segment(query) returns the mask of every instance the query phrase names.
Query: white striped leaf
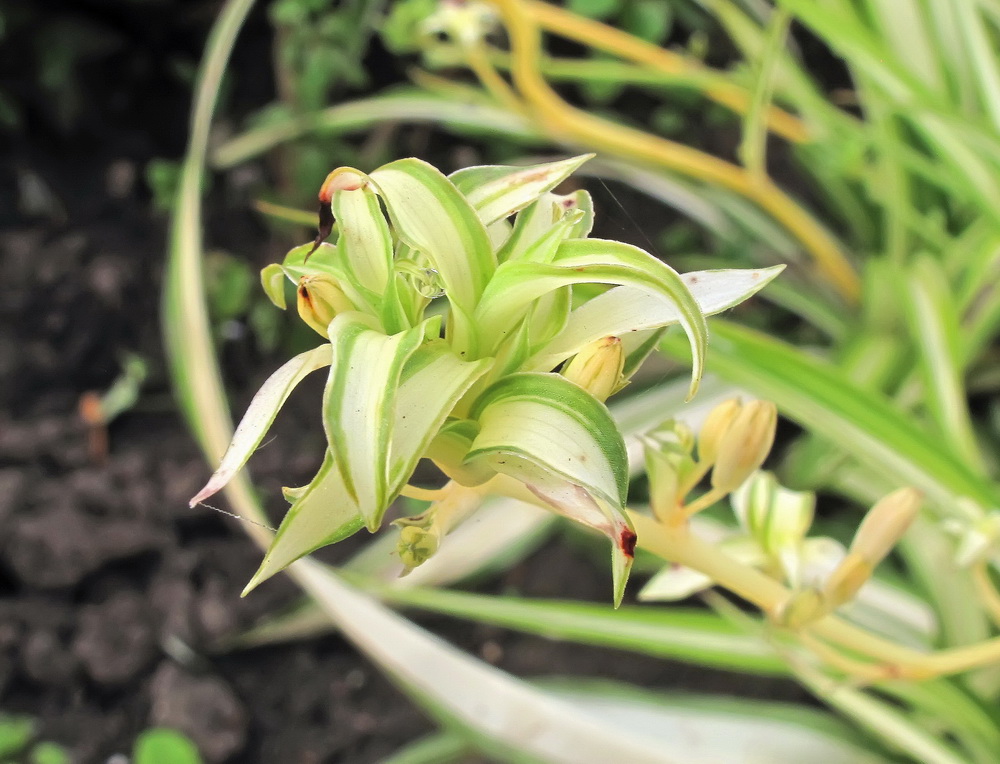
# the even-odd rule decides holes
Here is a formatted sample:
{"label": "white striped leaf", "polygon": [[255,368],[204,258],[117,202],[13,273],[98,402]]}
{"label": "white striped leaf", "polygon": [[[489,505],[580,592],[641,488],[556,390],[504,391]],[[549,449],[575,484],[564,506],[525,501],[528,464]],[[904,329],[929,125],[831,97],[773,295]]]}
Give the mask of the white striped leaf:
{"label": "white striped leaf", "polygon": [[418,461],[424,454],[458,401],[474,383],[488,371],[492,364],[492,358],[469,362],[463,361],[441,340],[422,345],[410,359],[405,368],[396,398],[395,417],[391,446],[390,485],[394,493],[399,491],[411,475]]}
{"label": "white striped leaf", "polygon": [[348,494],[341,473],[335,466],[333,456],[327,450],[322,466],[315,477],[292,504],[277,531],[259,568],[244,590],[245,594],[301,557],[317,549],[347,538],[362,528],[365,523],[357,504]]}
{"label": "white striped leaf", "polygon": [[222,489],[243,466],[262,440],[281,407],[292,391],[305,376],[331,363],[331,345],[323,344],[314,349],[298,355],[287,362],[274,372],[255,395],[242,419],[218,468],[204,487],[190,501],[190,505],[194,506]]}
{"label": "white striped leaf", "polygon": [[347,313],[336,316],[329,329],[333,359],[323,401],[323,419],[331,452],[348,494],[356,503],[370,530],[377,529],[390,500],[389,479],[390,452],[397,390],[404,365],[426,336],[434,332],[439,319],[433,318],[410,330],[389,336],[373,328],[368,318],[358,313]]}
{"label": "white striped leaf", "polygon": [[386,205],[396,234],[402,241],[428,258],[439,273],[450,301],[469,310],[476,304],[495,268],[495,257],[484,225],[472,207],[450,181],[431,165],[412,157],[387,164],[370,175]]}
{"label": "white striped leaf", "polygon": [[635,536],[624,512],[628,486],[628,462],[624,441],[606,407],[573,383],[556,374],[520,373],[504,377],[486,390],[473,406],[469,416],[480,424],[480,429],[466,458],[466,464],[485,463],[498,472],[523,483],[535,497],[562,514],[602,532],[612,540],[615,604],[620,602],[632,558]]}
{"label": "white striped leaf", "polygon": [[449,178],[477,211],[484,224],[488,225],[509,216],[533,203],[541,195],[550,191],[594,155],[586,154],[555,162],[524,167],[508,166],[482,166],[466,168],[453,173]]}
{"label": "white striped leaf", "polygon": [[[619,286],[595,297],[572,312],[565,328],[540,351],[529,366],[536,369],[551,369],[592,342],[608,336],[620,336],[632,332],[668,326],[679,322],[680,314],[675,304],[654,291],[628,286]],[[746,300],[775,278],[785,267],[780,265],[758,270],[718,270],[693,272],[681,275],[702,312],[706,316],[722,312]]]}
{"label": "white striped leaf", "polygon": [[369,184],[355,190],[337,190],[332,197],[332,210],[339,227],[340,235],[337,244],[342,264],[354,282],[380,297],[384,294],[391,271],[393,251],[391,235],[376,194]]}

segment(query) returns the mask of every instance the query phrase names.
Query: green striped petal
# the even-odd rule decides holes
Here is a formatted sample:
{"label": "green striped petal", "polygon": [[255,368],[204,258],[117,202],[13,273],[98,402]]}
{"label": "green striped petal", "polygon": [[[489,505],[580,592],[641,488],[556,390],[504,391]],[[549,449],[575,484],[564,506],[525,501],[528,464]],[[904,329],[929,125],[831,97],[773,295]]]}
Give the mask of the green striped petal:
{"label": "green striped petal", "polygon": [[409,246],[425,255],[439,273],[450,301],[470,310],[478,301],[495,268],[495,258],[486,229],[476,212],[452,183],[431,165],[414,158],[407,158],[385,165],[370,175],[385,203],[396,234]]}
{"label": "green striped petal", "polygon": [[438,319],[432,319],[410,330],[389,336],[373,328],[368,318],[359,313],[346,313],[337,316],[330,326],[329,333],[333,350],[330,376],[324,393],[323,418],[330,449],[344,482],[345,490],[358,507],[370,530],[377,529],[390,499],[389,482],[389,460],[397,390],[404,365],[426,336],[434,330]]}
{"label": "green striped petal", "polygon": [[190,505],[194,506],[222,489],[243,466],[260,443],[284,402],[301,380],[310,373],[331,364],[331,345],[323,344],[314,349],[298,355],[287,362],[271,375],[254,397],[238,427],[219,467],[204,487],[190,501]]}
{"label": "green striped petal", "polygon": [[454,173],[448,177],[476,210],[484,224],[488,225],[509,216],[533,203],[539,196],[551,190],[595,154],[586,154],[555,162],[524,167],[500,166],[484,166],[465,168]]}
{"label": "green striped petal", "polygon": [[259,568],[244,590],[244,596],[262,582],[280,571],[299,558],[319,548],[347,538],[362,528],[365,523],[357,504],[348,494],[341,472],[336,468],[333,457],[328,451],[317,474],[307,487],[300,492],[285,516]]}

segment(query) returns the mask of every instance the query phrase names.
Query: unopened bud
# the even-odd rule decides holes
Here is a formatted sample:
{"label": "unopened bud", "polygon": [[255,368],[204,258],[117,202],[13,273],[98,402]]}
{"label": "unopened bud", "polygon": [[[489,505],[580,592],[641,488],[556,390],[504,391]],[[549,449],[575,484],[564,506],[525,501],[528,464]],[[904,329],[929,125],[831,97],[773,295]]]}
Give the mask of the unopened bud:
{"label": "unopened bud", "polygon": [[808,588],[794,592],[777,614],[776,619],[781,625],[793,629],[798,629],[826,614],[828,610],[823,594],[812,588]]}
{"label": "unopened bud", "polygon": [[337,314],[355,309],[334,278],[326,274],[321,273],[305,276],[300,279],[297,291],[297,305],[299,314],[306,323],[324,337],[327,337],[329,324]]}
{"label": "unopened bud", "polygon": [[902,537],[918,514],[922,500],[922,494],[915,489],[907,487],[896,491],[881,499],[865,516],[855,535],[848,554],[828,579],[824,588],[824,593],[831,607],[837,607],[853,599],[862,586],[869,580],[878,564],[887,556]]}
{"label": "unopened bud", "polygon": [[625,359],[621,341],[618,337],[611,336],[591,343],[585,347],[564,366],[562,373],[565,377],[584,389],[597,399],[603,402],[620,387]]}
{"label": "unopened bud", "polygon": [[439,535],[435,530],[412,525],[405,525],[400,530],[400,536],[397,549],[401,561],[407,571],[414,569],[428,560],[437,551],[439,544]]}
{"label": "unopened bud", "polygon": [[910,487],[898,490],[884,497],[871,508],[862,521],[851,544],[850,553],[858,555],[873,567],[877,566],[892,550],[918,515],[923,498],[921,492]]}
{"label": "unopened bud", "polygon": [[694,443],[693,432],[684,424],[671,419],[643,436],[646,466],[650,487],[650,503],[655,515],[665,522],[678,511],[682,500],[697,479],[694,460],[691,455]]}
{"label": "unopened bud", "polygon": [[743,406],[738,399],[731,399],[720,404],[713,408],[703,424],[699,434],[698,443],[698,458],[702,463],[709,464],[715,461],[721,443],[726,433]]}
{"label": "unopened bud", "polygon": [[750,401],[743,406],[719,439],[711,483],[715,490],[732,490],[738,487],[763,464],[773,445],[777,420],[776,406],[768,401]]}
{"label": "unopened bud", "polygon": [[853,600],[859,590],[870,578],[874,571],[874,566],[856,552],[850,552],[833,572],[824,587],[824,595],[830,607],[834,608]]}

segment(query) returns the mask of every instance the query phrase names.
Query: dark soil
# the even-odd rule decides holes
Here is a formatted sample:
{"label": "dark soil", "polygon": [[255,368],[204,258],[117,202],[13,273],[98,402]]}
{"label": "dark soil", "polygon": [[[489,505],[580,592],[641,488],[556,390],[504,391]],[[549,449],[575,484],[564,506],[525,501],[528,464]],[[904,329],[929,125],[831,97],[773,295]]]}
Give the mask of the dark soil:
{"label": "dark soil", "polygon": [[[171,403],[157,321],[166,221],[153,211],[142,177],[146,162],[155,157],[179,157],[186,136],[189,90],[171,71],[196,59],[216,3],[119,2],[98,9],[98,3],[53,4],[54,14],[104,27],[116,43],[77,72],[85,97],[68,125],[60,121],[31,64],[31,40],[47,19],[28,20],[20,41],[4,49],[4,88],[24,109],[0,175],[0,402],[0,711],[33,715],[41,721],[42,736],[70,747],[77,763],[101,762],[129,750],[138,732],[152,725],[173,726],[191,735],[208,762],[372,762],[431,729],[420,713],[348,644],[335,635],[295,644],[218,655],[211,648],[293,600],[298,592],[286,579],[272,581],[244,600],[238,595],[261,557],[233,519],[185,504],[209,471]],[[803,693],[789,684],[757,681],[748,689],[739,677],[608,651],[562,645],[473,624],[425,618],[430,629],[518,675],[578,674],[616,678],[658,688],[681,687],[800,700]],[[278,423],[276,442],[254,458],[254,476],[275,510],[281,505],[278,487],[310,475],[322,449],[314,422],[315,390],[305,389]],[[529,559],[491,587],[540,596],[608,600],[607,576],[569,546],[558,544]],[[77,413],[81,395],[111,386],[126,350],[146,358],[152,371],[138,404],[111,424],[106,455]],[[223,348],[236,407],[241,406],[279,358],[262,356],[245,332]],[[225,244],[257,266],[280,252],[248,213],[229,213]],[[267,21],[258,13],[241,39],[236,72],[267,56]],[[240,77],[229,105],[266,99],[267,81],[242,93]],[[233,207],[221,191],[210,200],[209,218]],[[42,204],[32,203],[32,184],[48,189]]]}

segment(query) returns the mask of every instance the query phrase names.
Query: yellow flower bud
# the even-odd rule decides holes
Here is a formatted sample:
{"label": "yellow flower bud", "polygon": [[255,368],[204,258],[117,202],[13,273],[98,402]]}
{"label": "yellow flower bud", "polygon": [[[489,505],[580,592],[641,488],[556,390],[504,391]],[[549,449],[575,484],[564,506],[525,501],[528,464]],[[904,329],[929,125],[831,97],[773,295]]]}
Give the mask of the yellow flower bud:
{"label": "yellow flower bud", "polygon": [[824,595],[831,610],[852,600],[860,589],[870,578],[874,571],[874,566],[855,552],[850,552],[838,566],[824,585]]}
{"label": "yellow flower bud", "polygon": [[922,502],[922,492],[910,487],[898,490],[884,497],[871,508],[862,521],[851,544],[850,552],[859,556],[873,567],[879,564],[899,541],[917,516]]}
{"label": "yellow flower bud", "polygon": [[618,337],[611,336],[591,343],[584,348],[565,365],[562,372],[565,377],[587,391],[596,398],[603,402],[621,386],[625,357],[621,341]]}
{"label": "yellow flower bud", "polygon": [[859,590],[871,576],[879,563],[887,556],[902,537],[918,514],[922,500],[922,494],[914,488],[903,488],[884,497],[867,513],[856,533],[848,554],[825,583],[824,592],[831,607],[836,607],[853,599]]}
{"label": "yellow flower bud", "polygon": [[782,625],[788,628],[797,629],[825,615],[828,611],[823,594],[812,588],[796,591],[781,608],[777,615],[776,620]]}
{"label": "yellow flower bud", "polygon": [[324,337],[327,337],[329,324],[338,313],[354,309],[334,278],[326,274],[316,274],[301,277],[297,291],[297,305],[299,314],[306,323]]}
{"label": "yellow flower bud", "polygon": [[738,487],[763,464],[773,445],[777,421],[776,405],[768,401],[750,401],[742,406],[715,446],[717,450],[711,483],[715,490],[730,491]]}
{"label": "yellow flower bud", "polygon": [[699,433],[698,446],[698,457],[700,462],[707,464],[714,462],[718,453],[719,446],[729,428],[740,411],[742,407],[739,399],[731,399],[718,405],[711,411],[703,424]]}

